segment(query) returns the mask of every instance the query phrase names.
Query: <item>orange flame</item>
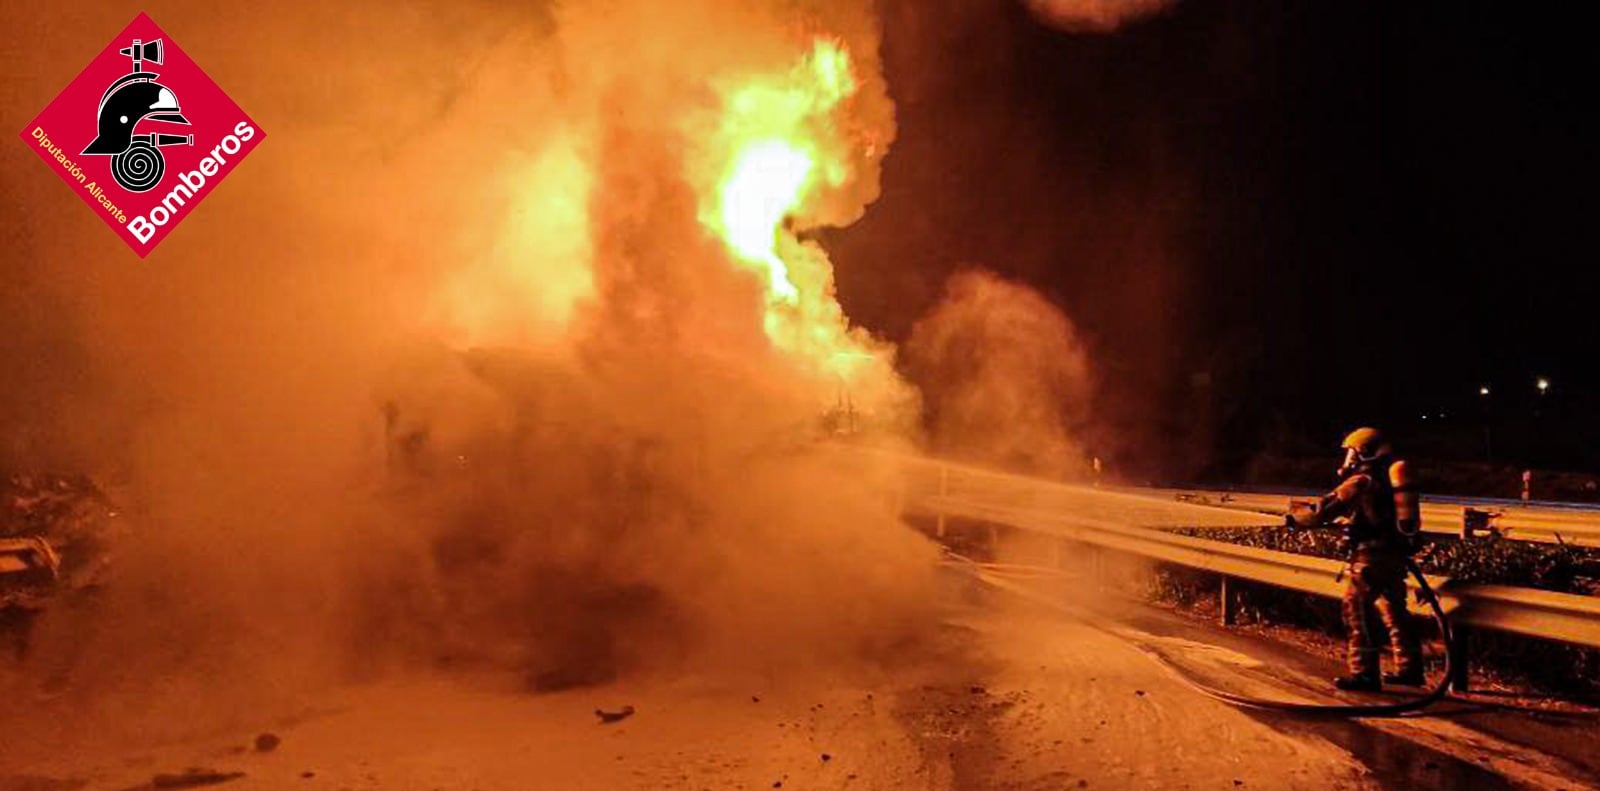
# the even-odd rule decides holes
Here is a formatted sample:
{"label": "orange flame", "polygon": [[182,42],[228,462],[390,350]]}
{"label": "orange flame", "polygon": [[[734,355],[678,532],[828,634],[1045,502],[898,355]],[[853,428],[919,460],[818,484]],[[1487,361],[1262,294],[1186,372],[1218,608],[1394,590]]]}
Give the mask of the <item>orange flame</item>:
{"label": "orange flame", "polygon": [[847,386],[871,361],[880,361],[884,354],[866,334],[850,328],[834,296],[832,267],[821,247],[797,238],[794,231],[830,194],[851,179],[852,144],[834,119],[860,86],[849,53],[841,42],[818,38],[810,51],[787,73],[746,78],[724,91],[721,118],[708,146],[720,160],[715,188],[702,194],[701,222],[720,237],[735,260],[764,275],[766,298],[764,329],[775,346],[812,364],[820,373],[840,377]]}
{"label": "orange flame", "polygon": [[[891,368],[892,348],[850,325],[835,297],[832,265],[822,247],[799,236],[804,229],[855,218],[876,190],[876,166],[890,123],[882,114],[842,39],[821,37],[796,50],[793,62],[763,71],[742,58],[707,77],[695,74],[696,90],[659,102],[661,129],[682,132],[681,173],[694,196],[693,217],[726,251],[726,258],[706,265],[730,265],[752,272],[761,289],[760,302],[696,307],[709,310],[760,311],[766,341],[822,392],[848,393],[857,405],[900,404],[905,388]],[[489,254],[463,266],[436,296],[444,325],[467,345],[512,343],[567,348],[591,317],[604,316],[606,266],[594,236],[607,230],[596,222],[594,197],[605,192],[599,167],[609,145],[599,138],[606,126],[602,103],[571,102],[568,121],[547,129],[534,154],[509,157],[496,190],[510,208],[497,225]],[[610,87],[590,87],[589,94],[610,96]],[[683,86],[670,80],[667,92]]]}
{"label": "orange flame", "polygon": [[847,177],[847,165],[838,152],[825,150],[814,131],[816,126],[827,123],[834,108],[858,88],[846,49],[834,41],[818,40],[809,56],[786,76],[776,80],[753,80],[739,85],[727,95],[719,134],[730,156],[716,196],[716,204],[702,212],[702,221],[719,234],[739,260],[766,268],[771,298],[787,302],[800,296],[777,249],[781,225],[815,188],[818,176],[834,187]]}

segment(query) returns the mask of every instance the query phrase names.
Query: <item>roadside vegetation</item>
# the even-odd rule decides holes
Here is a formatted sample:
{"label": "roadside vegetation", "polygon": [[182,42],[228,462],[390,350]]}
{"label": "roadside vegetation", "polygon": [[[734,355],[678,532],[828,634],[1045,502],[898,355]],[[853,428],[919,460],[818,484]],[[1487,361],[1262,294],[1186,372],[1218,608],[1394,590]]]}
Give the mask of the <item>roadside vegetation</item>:
{"label": "roadside vegetation", "polygon": [[[1457,583],[1504,585],[1583,595],[1600,594],[1600,550],[1569,545],[1516,541],[1492,536],[1466,541],[1447,539],[1430,541],[1416,557],[1426,573],[1447,576]],[[1519,636],[1483,631],[1472,634],[1469,644],[1469,664],[1505,685],[1588,702],[1600,701],[1600,651]],[[1256,584],[1236,582],[1229,587],[1236,597],[1238,622],[1298,627],[1315,630],[1332,637],[1343,637],[1337,601]],[[1338,530],[1300,531],[1273,529],[1182,529],[1175,533],[1266,549],[1338,559],[1346,556]],[[1158,600],[1189,608],[1215,608],[1220,583],[1215,575],[1178,567],[1160,566],[1152,579],[1151,594]]]}

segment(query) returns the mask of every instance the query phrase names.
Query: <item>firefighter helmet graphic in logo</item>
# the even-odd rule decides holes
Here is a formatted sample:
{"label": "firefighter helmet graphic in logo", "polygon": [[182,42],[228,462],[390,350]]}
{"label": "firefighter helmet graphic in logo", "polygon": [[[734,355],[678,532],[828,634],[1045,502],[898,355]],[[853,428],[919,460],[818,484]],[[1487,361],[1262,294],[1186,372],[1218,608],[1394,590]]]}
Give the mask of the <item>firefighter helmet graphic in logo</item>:
{"label": "firefighter helmet graphic in logo", "polygon": [[147,255],[259,145],[266,133],[146,14],[140,13],[97,52],[93,59],[19,134],[20,139],[141,258]]}
{"label": "firefighter helmet graphic in logo", "polygon": [[135,134],[142,121],[150,121],[189,125],[189,120],[181,113],[176,96],[171,89],[155,81],[159,74],[143,70],[144,61],[162,64],[162,43],[160,39],[148,42],[135,38],[130,46],[119,51],[132,60],[132,71],[113,82],[105,91],[100,101],[97,118],[98,136],[82,151],[83,155],[111,156],[112,174],[116,182],[126,190],[137,193],[148,191],[161,182],[165,164],[159,146],[193,145],[194,135],[147,132]]}

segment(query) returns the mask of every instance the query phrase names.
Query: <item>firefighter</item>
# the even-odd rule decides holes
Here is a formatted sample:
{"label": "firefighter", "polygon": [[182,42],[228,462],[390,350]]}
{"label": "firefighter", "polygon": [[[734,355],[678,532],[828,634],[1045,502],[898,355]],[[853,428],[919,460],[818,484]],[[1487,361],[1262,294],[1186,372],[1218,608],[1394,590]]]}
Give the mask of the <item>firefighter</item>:
{"label": "firefighter", "polygon": [[[1337,487],[1314,503],[1308,511],[1292,511],[1286,520],[1290,528],[1320,527],[1339,517],[1348,517],[1347,542],[1350,558],[1341,610],[1348,634],[1347,674],[1334,680],[1341,690],[1377,691],[1385,684],[1419,686],[1424,682],[1420,646],[1406,609],[1408,558],[1417,550],[1420,525],[1419,500],[1407,462],[1396,458],[1381,433],[1365,426],[1350,433],[1341,445],[1345,452]],[[1396,665],[1394,674],[1379,675],[1378,622],[1386,629]]]}

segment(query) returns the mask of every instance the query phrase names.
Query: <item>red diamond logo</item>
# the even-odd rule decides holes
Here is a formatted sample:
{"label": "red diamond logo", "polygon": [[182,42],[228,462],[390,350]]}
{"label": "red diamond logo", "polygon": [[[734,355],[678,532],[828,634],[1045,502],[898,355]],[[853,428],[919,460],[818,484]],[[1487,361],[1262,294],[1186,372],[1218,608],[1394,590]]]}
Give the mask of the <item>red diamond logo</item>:
{"label": "red diamond logo", "polygon": [[21,132],[20,136],[142,259],[264,139],[264,132],[146,15],[141,13]]}

